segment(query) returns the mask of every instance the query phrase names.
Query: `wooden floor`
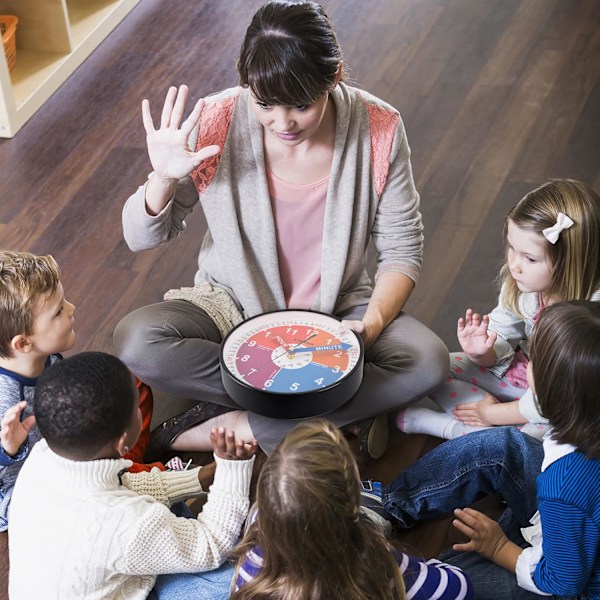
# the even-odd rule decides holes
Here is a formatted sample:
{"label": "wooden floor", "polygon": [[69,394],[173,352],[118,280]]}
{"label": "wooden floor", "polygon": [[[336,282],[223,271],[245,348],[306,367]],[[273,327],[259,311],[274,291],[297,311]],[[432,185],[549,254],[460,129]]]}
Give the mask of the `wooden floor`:
{"label": "wooden floor", "polygon": [[[451,350],[456,349],[455,321],[468,305],[484,311],[493,307],[497,294],[493,281],[502,256],[501,228],[505,213],[524,193],[551,177],[579,177],[600,191],[600,2],[594,0],[330,0],[324,2],[337,30],[354,82],[399,108],[407,130],[425,226],[426,246],[423,273],[407,310],[441,335]],[[192,215],[189,232],[169,247],[133,255],[122,241],[120,214],[125,199],[150,171],[140,114],[141,99],[147,96],[156,112],[168,86],[187,82],[195,98],[236,84],[235,60],[246,25],[261,0],[144,0],[12,140],[0,140],[0,237],[2,247],[54,255],[62,267],[67,297],[77,305],[77,351],[88,349],[112,351],[111,333],[118,320],[131,309],[160,299],[165,289],[191,284],[204,223],[201,213]],[[427,437],[395,434],[383,460],[363,466],[363,474],[388,479],[436,443]],[[448,520],[416,528],[405,540],[429,557],[447,543]]]}

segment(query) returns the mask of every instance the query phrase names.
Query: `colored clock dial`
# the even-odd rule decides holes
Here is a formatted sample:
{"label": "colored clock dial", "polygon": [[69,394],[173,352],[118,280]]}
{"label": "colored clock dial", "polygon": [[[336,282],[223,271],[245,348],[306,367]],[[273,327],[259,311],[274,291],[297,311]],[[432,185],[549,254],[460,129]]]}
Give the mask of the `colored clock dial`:
{"label": "colored clock dial", "polygon": [[339,320],[318,312],[289,310],[263,314],[246,321],[234,329],[224,342],[222,349],[222,363],[232,377],[250,387],[270,393],[283,394],[300,394],[329,387],[340,381],[358,365],[362,357],[362,346],[356,334],[349,330],[341,330]]}

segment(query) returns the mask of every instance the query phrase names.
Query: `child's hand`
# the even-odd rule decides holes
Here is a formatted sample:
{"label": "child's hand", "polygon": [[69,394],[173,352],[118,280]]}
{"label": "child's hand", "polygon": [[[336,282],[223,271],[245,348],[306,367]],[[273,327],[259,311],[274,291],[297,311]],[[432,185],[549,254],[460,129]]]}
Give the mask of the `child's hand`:
{"label": "child's hand", "polygon": [[256,453],[257,447],[257,443],[255,439],[248,443],[243,440],[236,441],[234,431],[228,431],[223,427],[215,428],[211,431],[210,437],[213,447],[215,455],[223,459],[232,460],[248,460]]}
{"label": "child's hand", "polygon": [[497,336],[495,332],[488,332],[489,318],[488,314],[482,317],[478,313],[474,313],[470,308],[466,310],[465,318],[459,318],[457,326],[457,334],[458,340],[464,352],[470,356],[476,358],[484,356],[494,345]]}
{"label": "child's hand", "polygon": [[198,476],[199,482],[203,490],[207,491],[212,484],[214,479],[216,467],[216,463],[214,461],[205,465],[200,468]]}
{"label": "child's hand", "polygon": [[28,403],[26,401],[22,401],[17,404],[9,408],[0,422],[0,442],[6,454],[13,456],[17,454],[19,449],[26,440],[30,430],[35,424],[35,416],[32,415],[20,422],[21,415]]}
{"label": "child's hand", "polygon": [[477,510],[470,508],[463,509],[456,509],[453,514],[457,517],[453,522],[453,526],[470,539],[469,542],[453,545],[453,549],[457,551],[472,551],[477,552],[486,558],[492,561],[497,562],[500,553],[509,540],[506,536],[497,522]]}
{"label": "child's hand", "polygon": [[492,407],[500,403],[495,397],[487,392],[481,401],[458,404],[452,411],[452,414],[459,420],[470,426],[481,427],[493,426],[497,424],[493,416],[494,412]]}

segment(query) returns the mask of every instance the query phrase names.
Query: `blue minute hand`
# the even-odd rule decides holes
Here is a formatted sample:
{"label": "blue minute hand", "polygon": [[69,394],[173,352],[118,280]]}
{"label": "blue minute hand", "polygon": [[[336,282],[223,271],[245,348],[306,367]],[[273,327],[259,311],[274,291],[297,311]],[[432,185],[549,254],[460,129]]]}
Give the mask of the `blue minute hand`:
{"label": "blue minute hand", "polygon": [[351,349],[353,345],[346,343],[341,343],[336,345],[321,346],[307,347],[296,347],[289,350],[289,353],[292,354],[303,352],[330,351],[333,350],[341,350],[346,351]]}

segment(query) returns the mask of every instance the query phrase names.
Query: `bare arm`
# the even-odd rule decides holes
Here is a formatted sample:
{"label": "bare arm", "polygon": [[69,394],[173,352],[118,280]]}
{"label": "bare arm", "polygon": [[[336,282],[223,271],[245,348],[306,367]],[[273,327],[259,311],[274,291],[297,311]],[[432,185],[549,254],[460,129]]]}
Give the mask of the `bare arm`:
{"label": "bare arm", "polygon": [[529,421],[520,413],[518,400],[509,402],[499,402],[495,397],[487,393],[483,400],[476,402],[465,403],[457,405],[452,411],[454,416],[461,421],[468,425],[479,427],[484,426],[525,424]]}
{"label": "bare arm", "polygon": [[377,279],[372,295],[362,320],[358,321],[343,321],[342,325],[360,334],[367,348],[378,339],[382,332],[401,311],[409,297],[414,287],[414,281],[401,272],[383,272]]}

